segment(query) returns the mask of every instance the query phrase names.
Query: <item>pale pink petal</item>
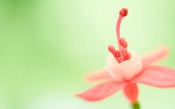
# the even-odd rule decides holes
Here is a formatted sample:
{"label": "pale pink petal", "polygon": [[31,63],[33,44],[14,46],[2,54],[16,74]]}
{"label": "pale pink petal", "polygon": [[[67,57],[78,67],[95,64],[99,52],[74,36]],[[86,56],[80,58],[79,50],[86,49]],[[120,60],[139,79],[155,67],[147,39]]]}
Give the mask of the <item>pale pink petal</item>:
{"label": "pale pink petal", "polygon": [[132,80],[132,82],[141,83],[153,86],[160,87],[175,87],[175,70],[167,67],[159,66],[148,66],[148,67],[144,69],[141,73]]}
{"label": "pale pink petal", "polygon": [[142,66],[140,61],[136,60],[128,60],[121,63],[122,64],[114,65],[107,65],[106,67],[109,73],[114,80],[120,82],[127,80],[128,81],[132,79],[134,77],[139,74],[142,69]]}
{"label": "pale pink petal", "polygon": [[137,101],[138,93],[138,88],[136,83],[129,83],[124,89],[123,91],[125,96],[129,99],[131,103],[133,103]]}
{"label": "pale pink petal", "polygon": [[107,64],[111,65],[112,64],[116,64],[114,65],[119,64],[118,62],[112,54],[110,54],[107,58]]}
{"label": "pale pink petal", "polygon": [[106,68],[95,71],[91,73],[86,76],[86,80],[89,82],[101,81],[102,80],[107,80],[111,79],[111,77],[106,69],[104,69]]}
{"label": "pale pink petal", "polygon": [[110,96],[121,89],[124,88],[127,83],[121,83],[109,81],[104,83],[103,83],[95,86],[82,93],[78,94],[77,96],[85,100],[93,102],[96,101],[102,100]]}
{"label": "pale pink petal", "polygon": [[135,52],[131,50],[130,49],[131,56],[131,60],[137,60],[141,61],[141,59],[139,55]]}
{"label": "pale pink petal", "polygon": [[164,47],[161,47],[149,53],[142,57],[142,63],[144,68],[148,65],[162,59],[168,54],[168,49]]}

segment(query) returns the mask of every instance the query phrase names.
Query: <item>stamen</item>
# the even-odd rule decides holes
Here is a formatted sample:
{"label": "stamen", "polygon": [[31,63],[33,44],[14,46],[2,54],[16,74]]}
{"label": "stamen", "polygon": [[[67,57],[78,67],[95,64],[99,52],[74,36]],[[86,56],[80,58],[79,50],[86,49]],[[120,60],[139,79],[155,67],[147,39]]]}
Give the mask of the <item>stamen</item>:
{"label": "stamen", "polygon": [[108,50],[113,54],[115,54],[115,49],[111,44],[109,47],[108,45]]}
{"label": "stamen", "polygon": [[127,48],[127,40],[126,42],[125,38],[121,38],[119,41],[120,45],[125,48]]}
{"label": "stamen", "polygon": [[122,49],[121,51],[123,56],[124,58],[127,54],[127,49],[126,48],[122,48]]}
{"label": "stamen", "polygon": [[124,58],[125,60],[129,60],[131,57],[131,56],[130,52],[127,52],[127,54]]}
{"label": "stamen", "polygon": [[123,62],[121,61],[121,57],[119,57],[115,59],[119,62],[117,63],[119,63]]}
{"label": "stamen", "polygon": [[120,63],[121,61],[121,56],[120,58],[121,55],[119,51],[118,50],[114,50],[116,49],[111,45],[109,47],[108,45],[108,50],[112,53],[116,60]]}
{"label": "stamen", "polygon": [[120,51],[116,50],[115,52],[117,57],[121,57],[121,55]]}

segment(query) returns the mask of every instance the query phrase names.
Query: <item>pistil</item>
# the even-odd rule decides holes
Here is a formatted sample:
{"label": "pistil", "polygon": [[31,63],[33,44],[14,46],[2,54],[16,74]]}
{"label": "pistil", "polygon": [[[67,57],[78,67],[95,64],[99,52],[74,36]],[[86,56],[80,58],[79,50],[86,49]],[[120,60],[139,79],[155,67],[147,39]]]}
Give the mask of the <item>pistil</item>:
{"label": "pistil", "polygon": [[124,8],[122,8],[119,13],[119,17],[116,24],[116,34],[118,43],[119,51],[121,51],[121,47],[119,42],[120,40],[120,25],[123,18],[123,17],[127,16],[128,12],[128,9]]}

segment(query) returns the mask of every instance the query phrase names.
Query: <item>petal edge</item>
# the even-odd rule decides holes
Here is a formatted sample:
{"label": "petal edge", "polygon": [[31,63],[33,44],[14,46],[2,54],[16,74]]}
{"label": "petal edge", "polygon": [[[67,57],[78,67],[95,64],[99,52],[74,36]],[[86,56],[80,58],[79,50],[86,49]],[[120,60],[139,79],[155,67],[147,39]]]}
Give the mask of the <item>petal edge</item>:
{"label": "petal edge", "polygon": [[76,95],[79,97],[85,100],[93,102],[102,100],[110,96],[121,89],[125,87],[126,83],[119,83],[111,81],[110,81],[103,83],[95,86],[89,89],[82,93]]}
{"label": "petal edge", "polygon": [[167,67],[161,66],[155,66],[151,65],[153,66],[149,66],[143,70],[140,74],[133,79],[132,82],[133,82],[137,83],[136,82],[145,84],[157,87],[163,87],[161,88],[171,87],[175,87],[175,70]]}

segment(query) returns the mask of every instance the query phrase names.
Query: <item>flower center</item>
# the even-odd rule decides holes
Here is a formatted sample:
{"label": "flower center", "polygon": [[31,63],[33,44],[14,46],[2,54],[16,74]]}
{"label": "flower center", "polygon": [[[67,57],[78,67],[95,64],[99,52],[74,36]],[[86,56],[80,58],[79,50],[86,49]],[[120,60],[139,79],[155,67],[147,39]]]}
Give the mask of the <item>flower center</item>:
{"label": "flower center", "polygon": [[116,60],[120,63],[126,60],[129,60],[131,58],[131,54],[127,51],[127,42],[124,38],[120,38],[120,25],[123,18],[123,17],[127,16],[128,12],[128,9],[124,8],[123,8],[119,11],[119,15],[118,20],[116,24],[116,33],[118,45],[119,50],[115,50],[114,46],[110,45],[109,47],[108,45],[108,50],[112,53]]}

